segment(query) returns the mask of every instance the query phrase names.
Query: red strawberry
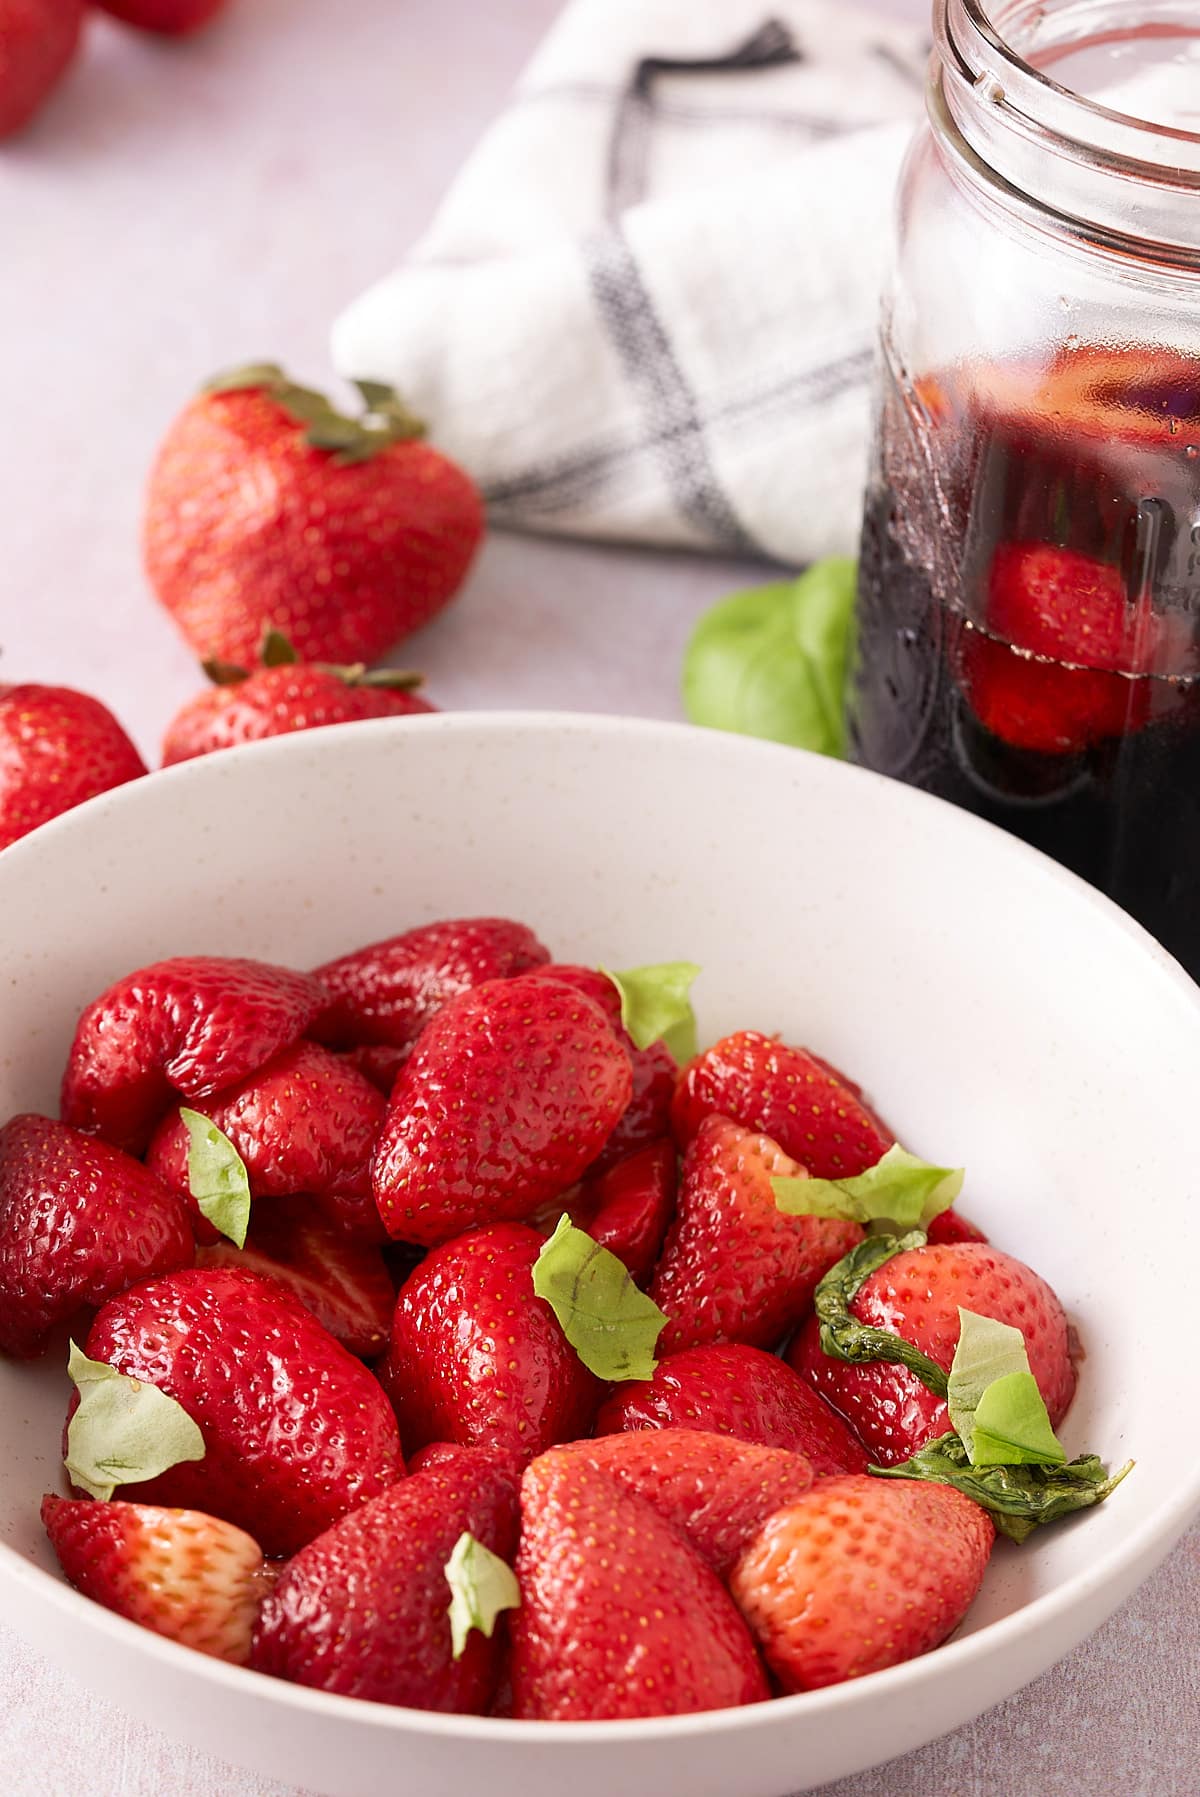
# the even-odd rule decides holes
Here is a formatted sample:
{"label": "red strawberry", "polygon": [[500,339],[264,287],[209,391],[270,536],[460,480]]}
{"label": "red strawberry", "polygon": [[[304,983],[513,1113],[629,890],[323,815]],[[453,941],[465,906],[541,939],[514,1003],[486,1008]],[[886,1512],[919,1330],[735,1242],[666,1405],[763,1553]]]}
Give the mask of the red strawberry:
{"label": "red strawberry", "polygon": [[903,1662],[936,1647],[958,1626],[980,1586],[995,1534],[988,1514],[951,1487],[849,1476],[820,1482],[806,1495],[768,1520],[733,1569],[729,1587],[785,1692],[817,1689]]}
{"label": "red strawberry", "polygon": [[538,968],[549,960],[549,953],[528,927],[508,919],[486,917],[438,921],[367,946],[323,965],[313,973],[333,999],[313,1030],[321,1040],[341,1049],[370,1044],[408,1046],[446,1002],[485,982],[504,979]]}
{"label": "red strawberry", "polygon": [[607,1015],[629,1054],[633,1075],[633,1088],[630,1102],[588,1172],[602,1174],[635,1152],[669,1134],[671,1105],[679,1068],[667,1044],[660,1039],[639,1050],[621,1025],[621,997],[611,978],[597,969],[575,964],[552,963],[543,970],[545,975],[570,985],[598,1003]]}
{"label": "red strawberry", "polygon": [[767,1136],[816,1178],[842,1178],[860,1173],[876,1163],[896,1139],[846,1078],[806,1049],[788,1045],[751,1029],[726,1037],[688,1063],[680,1078],[672,1111],[672,1123],[681,1146],[685,1148],[706,1116],[717,1112]]}
{"label": "red strawberry", "polygon": [[498,1682],[503,1641],[499,1632],[490,1638],[472,1628],[460,1659],[453,1659],[446,1564],[464,1531],[502,1559],[511,1560],[516,1542],[516,1474],[502,1459],[483,1450],[458,1447],[381,1494],[317,1538],[288,1564],[264,1607],[253,1651],[257,1669],[312,1687],[373,1701],[447,1712],[482,1713],[490,1704]]}
{"label": "red strawberry", "polygon": [[866,1470],[867,1455],[842,1418],[782,1361],[755,1348],[734,1344],[715,1344],[688,1349],[660,1360],[651,1381],[628,1383],[616,1389],[601,1408],[596,1419],[597,1436],[633,1431],[690,1429],[734,1437],[744,1442],[804,1455],[816,1477]]}
{"label": "red strawberry", "polygon": [[88,1597],[136,1623],[193,1649],[241,1665],[250,1658],[252,1633],[269,1580],[258,1544],[240,1529],[195,1510],[162,1508],[134,1503],[71,1500],[47,1494],[40,1509],[43,1522],[67,1579]]}
{"label": "red strawberry", "polygon": [[643,1717],[687,1713],[761,1701],[768,1696],[765,1678],[746,1629],[715,1574],[655,1510],[571,1448],[544,1454],[525,1471],[521,1487],[522,1533],[517,1565],[522,1601],[512,1620],[513,1713],[517,1718],[561,1721]]}
{"label": "red strawberry", "polygon": [[614,1435],[576,1445],[592,1464],[651,1505],[723,1579],[746,1544],[768,1517],[809,1491],[814,1470],[802,1455],[734,1440],[728,1436],[687,1429],[666,1429]]}
{"label": "red strawberry", "polygon": [[650,1287],[650,1296],[669,1317],[658,1346],[663,1355],[706,1342],[731,1340],[765,1348],[775,1345],[807,1310],[816,1284],[826,1271],[862,1237],[857,1225],[817,1218],[785,1215],[777,1209],[771,1184],[772,1177],[803,1177],[805,1171],[765,1135],[753,1134],[727,1117],[715,1115],[704,1118],[684,1160],[677,1212]]}
{"label": "red strawberry", "polygon": [[198,1251],[198,1266],[243,1266],[274,1278],[289,1288],[332,1336],[356,1356],[372,1360],[386,1347],[395,1298],[391,1277],[378,1247],[352,1239],[310,1198],[294,1197],[284,1200],[256,1200],[246,1243],[242,1251],[226,1240]]}
{"label": "red strawberry", "polygon": [[483,983],[446,1004],[426,1027],[395,1084],[372,1167],[375,1198],[385,1225],[394,1237],[426,1245],[444,1241],[471,1225],[526,1215],[571,1185],[594,1157],[628,1103],[633,1082],[628,1057],[599,1007],[582,995],[536,974]]}
{"label": "red strawberry", "polygon": [[325,1002],[321,986],[305,975],[262,962],[195,955],[169,959],[135,971],[114,984],[89,1005],[80,1018],[64,1075],[61,1106],[64,1121],[137,1154],[144,1151],[155,1125],[178,1092],[196,1102],[245,1079],[301,1035]]}
{"label": "red strawberry", "polygon": [[[223,1089],[204,1103],[203,1112],[231,1141],[246,1164],[252,1198],[275,1198],[303,1192],[315,1196],[323,1209],[357,1239],[375,1243],[385,1238],[371,1192],[370,1160],[386,1107],[380,1093],[366,1078],[339,1057],[313,1043],[300,1040],[236,1085]],[[194,1212],[198,1239],[212,1242],[217,1236],[193,1204],[188,1181],[188,1132],[175,1107],[167,1113],[151,1141],[146,1161],[164,1183],[185,1198]]]}
{"label": "red strawberry", "polygon": [[85,1306],[98,1306],[138,1280],[189,1265],[194,1255],[191,1231],[185,1208],[139,1163],[122,1152],[52,1120],[27,1113],[13,1118],[0,1131],[0,1350],[25,1357],[39,1353],[51,1328]]}
{"label": "red strawberry", "polygon": [[1119,569],[1069,550],[1038,543],[1001,544],[993,558],[986,601],[986,634],[968,626],[961,635],[959,673],[969,705],[983,726],[1017,748],[1053,754],[1077,752],[1102,739],[1139,730],[1149,718],[1149,681],[1127,677],[1154,667],[1160,645],[1162,624],[1147,606],[1130,607]]}
{"label": "red strawberry", "polygon": [[[565,1205],[575,1223],[623,1262],[636,1283],[644,1286],[650,1278],[674,1212],[678,1179],[677,1158],[674,1143],[670,1139],[657,1141],[616,1163],[606,1172],[585,1179],[577,1195]],[[557,1214],[549,1219],[552,1230],[558,1220]]]}
{"label": "red strawberry", "polygon": [[437,709],[414,691],[417,677],[385,669],[369,675],[360,668],[286,664],[264,667],[233,681],[222,675],[221,683],[201,692],[181,708],[169,724],[163,745],[164,767],[244,743],[335,724],[386,717],[429,713]]}
{"label": "red strawberry", "polygon": [[[107,708],[90,696],[65,688],[26,684],[0,686],[0,850],[46,822],[90,798],[145,774],[147,769],[132,742]],[[12,0],[0,0],[0,132],[3,136],[4,14]]]}
{"label": "red strawberry", "polygon": [[385,1044],[363,1044],[356,1048],[341,1052],[341,1058],[367,1079],[386,1097],[390,1095],[400,1071],[411,1050],[411,1044],[401,1047]]}
{"label": "red strawberry", "polygon": [[440,610],[460,586],[482,536],[483,516],[479,493],[463,470],[417,438],[420,430],[387,389],[371,389],[369,416],[359,421],[338,416],[321,397],[296,387],[274,366],[262,365],[224,378],[189,404],[169,429],[149,478],[143,536],[146,571],[156,594],[200,656],[252,666],[267,626],[283,632],[304,662],[371,663]]}
{"label": "red strawberry", "polygon": [[941,1244],[970,1242],[986,1243],[988,1239],[985,1233],[954,1209],[950,1208],[932,1219],[925,1230],[929,1243]]}
{"label": "red strawberry", "polygon": [[191,33],[206,24],[225,8],[226,0],[96,0],[103,9],[122,22],[153,33],[174,36]]}
{"label": "red strawberry", "polygon": [[372,1374],[327,1333],[295,1296],[276,1281],[244,1269],[207,1266],[148,1281],[103,1306],[87,1338],[86,1354],[173,1396],[199,1426],[207,1448],[203,1460],[178,1464],[151,1480],[123,1487],[139,1500],[195,1508],[202,1501],[213,1514],[253,1531],[267,1554],[289,1555],[403,1474],[395,1419]]}
{"label": "red strawberry", "polygon": [[0,139],[19,131],[32,117],[61,78],[77,52],[84,12],[83,0],[0,0]]}
{"label": "red strawberry", "polygon": [[549,1305],[533,1292],[532,1269],[545,1242],[536,1231],[519,1224],[501,1223],[469,1232],[433,1250],[408,1278],[397,1298],[388,1355],[380,1376],[395,1406],[407,1451],[438,1441],[504,1447],[526,1460],[553,1444],[587,1432],[602,1389],[568,1343]]}
{"label": "red strawberry", "polygon": [[[959,1334],[959,1306],[1022,1330],[1031,1367],[1054,1425],[1063,1418],[1073,1396],[1077,1377],[1069,1355],[1067,1323],[1060,1303],[1048,1284],[1020,1261],[985,1244],[967,1242],[924,1246],[897,1254],[866,1279],[849,1307],[856,1318],[904,1338],[949,1372]],[[851,1365],[823,1355],[814,1317],[797,1337],[788,1355],[790,1363],[852,1423],[876,1464],[892,1466],[908,1458],[922,1445],[951,1428],[945,1405],[909,1369],[891,1362]]]}

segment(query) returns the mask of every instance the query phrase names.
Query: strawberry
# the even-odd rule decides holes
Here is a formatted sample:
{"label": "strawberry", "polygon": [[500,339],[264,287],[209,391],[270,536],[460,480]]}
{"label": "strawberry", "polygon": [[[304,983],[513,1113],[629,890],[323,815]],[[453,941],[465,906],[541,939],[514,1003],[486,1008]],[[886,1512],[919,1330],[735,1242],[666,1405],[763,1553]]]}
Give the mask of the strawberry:
{"label": "strawberry", "polygon": [[367,1044],[340,1052],[340,1058],[371,1082],[385,1097],[389,1097],[399,1073],[411,1050],[411,1044],[401,1047],[388,1044]]}
{"label": "strawberry", "polygon": [[509,919],[486,917],[439,921],[366,946],[329,962],[313,972],[333,1000],[313,1028],[319,1039],[341,1049],[370,1044],[408,1046],[446,1002],[485,982],[507,978],[541,967],[550,955],[530,929]]}
{"label": "strawberry", "polygon": [[408,1278],[397,1298],[388,1355],[380,1376],[394,1403],[406,1451],[437,1441],[504,1447],[526,1460],[554,1443],[586,1433],[602,1390],[567,1341],[549,1305],[534,1294],[531,1271],[545,1242],[536,1231],[516,1223],[500,1223],[468,1232],[433,1250]]}
{"label": "strawberry", "polygon": [[524,1473],[521,1486],[522,1539],[516,1562],[522,1601],[512,1620],[513,1715],[519,1719],[594,1720],[680,1714],[762,1701],[768,1694],[765,1677],[744,1624],[715,1574],[653,1508],[571,1448],[541,1455]]}
{"label": "strawberry", "polygon": [[0,0],[0,139],[13,135],[29,122],[76,56],[84,14],[83,0]]}
{"label": "strawberry", "polygon": [[596,1441],[579,1443],[577,1448],[591,1463],[651,1505],[723,1579],[746,1544],[767,1518],[811,1489],[814,1471],[803,1455],[733,1440],[729,1436],[688,1429],[667,1429],[606,1436]]}
{"label": "strawberry", "polygon": [[803,1455],[817,1478],[840,1473],[865,1471],[868,1457],[843,1419],[782,1361],[755,1348],[726,1343],[689,1348],[660,1360],[652,1380],[627,1383],[615,1391],[601,1407],[596,1420],[596,1436],[632,1431],[689,1429],[735,1437],[741,1441]]}
{"label": "strawberry", "polygon": [[765,1348],[776,1344],[806,1311],[819,1278],[862,1237],[857,1225],[817,1218],[784,1215],[777,1209],[771,1183],[773,1177],[803,1177],[805,1171],[765,1135],[754,1134],[726,1117],[714,1114],[703,1119],[684,1160],[677,1212],[650,1287],[650,1296],[669,1317],[658,1347],[662,1355],[705,1342],[733,1340]]}
{"label": "strawberry", "polygon": [[772,1139],[785,1154],[800,1162],[812,1177],[833,1179],[857,1175],[876,1163],[895,1138],[844,1075],[806,1049],[791,1046],[751,1029],[726,1037],[693,1059],[681,1074],[672,1110],[672,1124],[681,1148],[686,1148],[706,1116],[719,1112]]}
{"label": "strawberry", "polygon": [[465,472],[418,438],[421,430],[388,389],[363,385],[368,411],[360,421],[339,416],[322,396],[295,386],[275,365],[260,365],[222,378],[194,399],[171,425],[149,477],[143,537],[146,572],[159,599],[200,656],[252,666],[267,626],[283,631],[304,663],[371,663],[440,610],[460,586],[483,534],[481,497]]}
{"label": "strawberry", "polygon": [[950,1208],[932,1219],[926,1229],[927,1238],[930,1243],[939,1244],[970,1242],[986,1243],[989,1239],[984,1232],[954,1209]]}
{"label": "strawberry", "polygon": [[730,1587],[771,1668],[787,1693],[817,1689],[901,1663],[937,1646],[959,1625],[980,1586],[995,1535],[990,1517],[972,1501],[944,1485],[891,1483],[861,1475],[820,1481],[809,1493],[768,1519],[731,1572]]}
{"label": "strawberry", "polygon": [[[206,1101],[202,1111],[231,1141],[246,1165],[252,1198],[278,1198],[301,1192],[313,1195],[328,1214],[356,1239],[374,1243],[386,1238],[370,1190],[370,1159],[386,1106],[379,1092],[365,1077],[339,1057],[313,1043],[300,1040],[235,1085],[227,1087]],[[163,1119],[150,1143],[146,1162],[169,1188],[184,1197],[193,1211],[198,1240],[215,1241],[217,1233],[204,1221],[190,1196],[188,1177],[188,1132],[175,1107]]]}
{"label": "strawberry", "polygon": [[[577,1195],[564,1206],[549,1206],[559,1212],[566,1207],[573,1221],[622,1261],[637,1284],[644,1285],[649,1281],[675,1208],[678,1173],[675,1148],[672,1140],[659,1140],[617,1162],[606,1172],[586,1177]],[[551,1230],[558,1221],[558,1214],[549,1217]]]}
{"label": "strawberry", "polygon": [[628,1103],[633,1085],[629,1059],[600,1008],[586,997],[535,973],[483,983],[446,1004],[425,1028],[398,1079],[390,1100],[372,1168],[375,1197],[385,1225],[394,1237],[424,1245],[442,1242],[474,1224],[524,1216],[572,1184],[595,1156]]}
{"label": "strawberry", "polygon": [[[113,715],[96,699],[68,688],[26,684],[0,686],[0,851],[44,823],[92,797],[146,774],[147,769],[136,749]],[[5,45],[3,22],[6,0],[0,0],[0,114],[1,118]]]}
{"label": "strawberry", "polygon": [[404,1473],[395,1420],[374,1376],[327,1332],[293,1294],[276,1281],[242,1268],[200,1267],[148,1281],[103,1306],[87,1337],[86,1355],[167,1393],[181,1404],[202,1431],[206,1451],[202,1461],[179,1463],[153,1479],[124,1487],[140,1501],[194,1507],[202,1501],[213,1514],[253,1532],[271,1556],[292,1554],[353,1508],[375,1495]]}
{"label": "strawberry", "polygon": [[639,1050],[622,1025],[621,997],[611,978],[600,970],[576,964],[551,963],[543,972],[592,998],[606,1013],[629,1055],[634,1079],[630,1102],[588,1172],[602,1174],[640,1149],[665,1137],[670,1131],[670,1111],[679,1067],[667,1044],[660,1039]]}
{"label": "strawberry", "polygon": [[360,665],[338,668],[321,665],[298,665],[289,661],[248,673],[242,669],[222,671],[218,683],[199,693],[177,712],[168,727],[163,746],[164,767],[247,742],[346,722],[429,713],[437,709],[414,691],[419,677],[390,669],[368,673]]}
{"label": "strawberry", "polygon": [[[912,1248],[894,1256],[866,1279],[849,1305],[850,1313],[863,1322],[904,1338],[949,1373],[959,1333],[959,1306],[1022,1330],[1031,1367],[1054,1425],[1062,1419],[1073,1397],[1076,1377],[1069,1351],[1067,1322],[1058,1299],[1047,1283],[1020,1261],[983,1243],[967,1242]],[[824,1355],[815,1318],[810,1319],[789,1350],[789,1363],[850,1420],[875,1463],[890,1467],[908,1458],[926,1442],[951,1429],[945,1405],[908,1368],[887,1362],[853,1365]]]}
{"label": "strawberry", "polygon": [[516,1544],[516,1473],[501,1458],[480,1449],[457,1447],[381,1494],[319,1536],[289,1563],[264,1606],[254,1645],[255,1668],[311,1687],[373,1701],[447,1712],[483,1713],[498,1684],[503,1640],[472,1627],[460,1658],[453,1658],[447,1562],[464,1532],[502,1559],[510,1561]]}
{"label": "strawberry", "polygon": [[1119,569],[1075,552],[1039,543],[1002,544],[995,553],[988,580],[984,632],[967,626],[960,639],[959,674],[969,706],[985,728],[1015,747],[1050,754],[1079,752],[1102,739],[1138,730],[1147,722],[1150,705],[1149,681],[1130,677],[1154,667],[1162,631],[1160,619],[1147,606],[1130,607]]}
{"label": "strawberry", "polygon": [[196,1102],[243,1080],[302,1035],[325,1001],[321,986],[303,974],[262,962],[194,955],[161,961],[125,976],[94,1000],[80,1017],[64,1076],[61,1105],[64,1121],[137,1154],[144,1150],[157,1122],[178,1092]]}
{"label": "strawberry", "polygon": [[125,1154],[51,1119],[24,1113],[0,1127],[0,1350],[27,1357],[40,1352],[53,1325],[69,1318],[82,1306],[98,1306],[138,1280],[189,1265],[194,1255],[186,1209],[142,1165]]}
{"label": "strawberry", "polygon": [[139,29],[162,35],[177,36],[191,33],[206,24],[225,8],[226,0],[97,0],[98,4],[114,18]]}
{"label": "strawberry", "polygon": [[196,1257],[198,1266],[243,1266],[274,1278],[289,1288],[330,1334],[357,1357],[372,1359],[382,1352],[387,1343],[394,1303],[392,1280],[379,1248],[350,1237],[309,1197],[294,1197],[284,1200],[256,1200],[245,1246],[240,1250],[227,1240],[199,1250]]}
{"label": "strawberry", "polygon": [[88,1597],[136,1623],[198,1651],[241,1665],[249,1661],[253,1629],[269,1580],[258,1543],[240,1529],[201,1512],[132,1503],[66,1499],[47,1494],[41,1505],[42,1520],[68,1581]]}

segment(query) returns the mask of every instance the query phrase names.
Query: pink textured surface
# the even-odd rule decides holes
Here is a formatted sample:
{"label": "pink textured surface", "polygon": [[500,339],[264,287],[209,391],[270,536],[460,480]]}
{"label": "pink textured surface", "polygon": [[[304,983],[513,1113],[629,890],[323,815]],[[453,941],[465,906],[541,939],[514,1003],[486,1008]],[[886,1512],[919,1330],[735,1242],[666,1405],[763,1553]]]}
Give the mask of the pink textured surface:
{"label": "pink textured surface", "polygon": [[[367,282],[386,270],[415,235],[557,8],[558,1],[396,0],[235,0],[227,18],[192,43],[156,44],[94,17],[82,60],[32,131],[0,151],[0,206],[7,254],[0,306],[7,416],[21,422],[0,444],[5,575],[0,610],[5,677],[80,684],[106,698],[151,756],[169,715],[197,686],[187,651],[144,592],[135,536],[140,483],[157,439],[177,406],[205,373],[249,356],[275,352],[311,379],[326,374],[328,320]],[[498,703],[677,716],[676,669],[692,617],[749,572],[738,565],[494,537],[459,603],[396,657],[428,671],[431,696],[448,707]],[[824,1797],[1075,1797],[1095,1785],[1133,1797],[1186,1797],[1198,1787],[1193,1665],[1200,1580],[1200,1530],[1194,1531],[1137,1597],[1075,1655],[987,1717],[903,1761],[828,1788]],[[0,1625],[0,1785],[14,1797],[304,1797],[185,1748],[92,1698]],[[890,0],[886,10],[909,18],[926,13],[925,0]]]}

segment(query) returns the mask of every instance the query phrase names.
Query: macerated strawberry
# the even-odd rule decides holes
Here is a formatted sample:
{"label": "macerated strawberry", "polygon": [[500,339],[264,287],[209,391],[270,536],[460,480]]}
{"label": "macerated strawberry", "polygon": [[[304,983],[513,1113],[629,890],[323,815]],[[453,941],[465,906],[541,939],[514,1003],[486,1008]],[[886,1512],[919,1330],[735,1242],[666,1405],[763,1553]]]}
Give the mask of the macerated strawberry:
{"label": "macerated strawberry", "polygon": [[[71,689],[31,684],[0,685],[0,850],[83,801],[144,775],[148,769],[131,740],[108,709],[93,697]],[[4,137],[3,116],[4,58],[10,47],[4,33],[4,11],[10,0],[0,0],[0,137]]]}
{"label": "macerated strawberry", "polygon": [[[649,1281],[675,1208],[679,1169],[674,1142],[670,1138],[658,1140],[618,1161],[598,1175],[590,1172],[575,1195],[547,1208],[548,1212],[567,1210],[575,1223],[622,1261],[637,1284],[644,1285]],[[549,1217],[551,1231],[559,1219],[557,1214]]]}
{"label": "macerated strawberry", "polygon": [[388,717],[427,714],[437,709],[414,689],[420,677],[381,669],[369,674],[359,667],[341,668],[290,662],[254,670],[233,681],[223,670],[220,683],[201,691],[177,712],[168,727],[163,746],[163,767],[245,743],[337,724]]}

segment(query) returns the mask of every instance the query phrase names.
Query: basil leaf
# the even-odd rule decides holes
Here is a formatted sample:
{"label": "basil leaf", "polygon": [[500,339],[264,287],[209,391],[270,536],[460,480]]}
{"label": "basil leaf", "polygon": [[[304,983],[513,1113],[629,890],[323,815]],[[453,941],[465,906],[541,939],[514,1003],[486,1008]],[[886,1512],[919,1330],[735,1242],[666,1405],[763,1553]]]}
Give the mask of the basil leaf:
{"label": "basil leaf", "polygon": [[826,1355],[854,1365],[884,1362],[907,1366],[938,1398],[946,1398],[947,1378],[940,1366],[919,1350],[893,1333],[863,1323],[851,1314],[849,1306],[868,1277],[891,1258],[908,1249],[926,1245],[923,1231],[913,1231],[901,1236],[883,1235],[868,1236],[830,1269],[817,1286],[814,1299],[821,1348]]}
{"label": "basil leaf", "polygon": [[806,1215],[856,1222],[865,1227],[883,1222],[895,1226],[886,1233],[897,1233],[916,1228],[923,1229],[954,1202],[963,1186],[964,1170],[931,1166],[894,1143],[874,1166],[848,1179],[784,1178],[771,1180],[777,1208],[787,1215]]}
{"label": "basil leaf", "polygon": [[683,696],[686,713],[693,722],[803,747],[840,758],[845,752],[844,694],[856,576],[855,562],[838,556],[816,563],[795,580],[773,583],[731,596],[704,613],[691,636],[683,664]]}
{"label": "basil leaf", "polygon": [[686,961],[644,965],[617,974],[605,968],[600,969],[614,984],[620,997],[622,1024],[638,1048],[644,1049],[661,1038],[681,1065],[696,1054],[696,1022],[690,998],[690,987],[701,971],[699,965]]}
{"label": "basil leaf", "polygon": [[1063,1465],[1001,1465],[973,1468],[959,1435],[951,1432],[928,1443],[906,1462],[892,1468],[868,1467],[873,1476],[947,1484],[990,1511],[997,1530],[1020,1544],[1037,1528],[1105,1500],[1133,1467],[1129,1461],[1111,1477],[1097,1455],[1085,1455]]}
{"label": "basil leaf", "polygon": [[564,1214],[553,1234],[543,1246],[533,1269],[534,1293],[551,1305],[567,1339],[586,1368],[607,1382],[651,1379],[657,1364],[654,1348],[667,1316],[634,1283],[622,1261],[580,1229]]}
{"label": "basil leaf", "polygon": [[203,1460],[206,1449],[200,1428],[176,1400],[154,1386],[124,1375],[107,1363],[90,1360],[72,1340],[67,1370],[81,1397],[68,1426],[65,1466],[73,1484],[100,1500],[110,1500],[117,1486],[149,1480],[180,1462]]}
{"label": "basil leaf", "polygon": [[188,1132],[189,1142],[187,1161],[189,1188],[201,1212],[209,1222],[239,1248],[244,1247],[250,1217],[251,1197],[246,1166],[230,1139],[207,1117],[186,1107],[180,1107],[180,1116]]}
{"label": "basil leaf", "polygon": [[452,1639],[452,1656],[456,1661],[462,1656],[471,1629],[477,1629],[489,1639],[492,1635],[500,1611],[519,1608],[521,1600],[517,1578],[509,1565],[467,1531],[459,1537],[443,1570],[452,1595],[448,1610]]}
{"label": "basil leaf", "polygon": [[1061,1465],[1066,1463],[1066,1453],[1054,1432],[1042,1395],[1031,1371],[1009,1373],[991,1382],[984,1391],[975,1410],[973,1441],[968,1453],[973,1465],[979,1467],[1022,1464]]}

